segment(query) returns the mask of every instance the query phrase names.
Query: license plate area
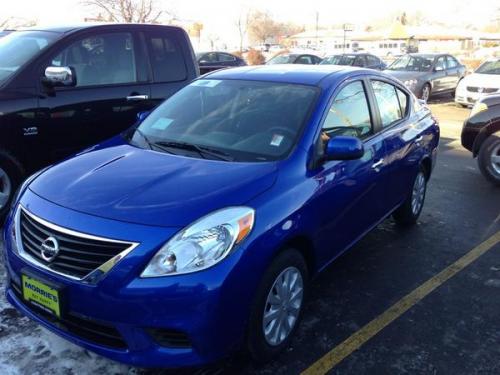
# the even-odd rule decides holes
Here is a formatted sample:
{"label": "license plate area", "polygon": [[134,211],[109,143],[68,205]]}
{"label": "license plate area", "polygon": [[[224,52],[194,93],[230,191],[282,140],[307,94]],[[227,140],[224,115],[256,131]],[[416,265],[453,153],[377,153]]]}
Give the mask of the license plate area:
{"label": "license plate area", "polygon": [[22,296],[25,302],[40,309],[53,316],[61,320],[63,313],[62,292],[62,288],[52,283],[45,281],[34,275],[22,272],[21,277],[21,288]]}

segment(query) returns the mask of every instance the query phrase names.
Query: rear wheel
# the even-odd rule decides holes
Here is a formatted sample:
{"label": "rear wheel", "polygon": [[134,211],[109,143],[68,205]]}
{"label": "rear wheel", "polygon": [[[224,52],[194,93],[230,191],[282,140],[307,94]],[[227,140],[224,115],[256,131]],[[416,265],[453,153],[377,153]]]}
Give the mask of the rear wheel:
{"label": "rear wheel", "polygon": [[308,273],[305,261],[299,251],[292,249],[287,249],[278,255],[265,273],[253,304],[248,329],[248,348],[251,355],[254,360],[261,363],[269,361],[287,347],[297,328],[301,318],[308,282]]}
{"label": "rear wheel", "polygon": [[0,227],[5,217],[9,210],[11,201],[16,190],[21,180],[21,173],[18,167],[15,162],[11,157],[4,153],[0,152]]}
{"label": "rear wheel", "polygon": [[496,185],[500,185],[500,134],[493,134],[486,139],[481,146],[478,157],[478,162],[479,168],[484,177],[489,181]]}
{"label": "rear wheel", "polygon": [[423,208],[426,194],[427,183],[425,171],[422,167],[415,178],[411,193],[403,204],[394,212],[393,216],[397,224],[404,226],[407,226],[415,224]]}

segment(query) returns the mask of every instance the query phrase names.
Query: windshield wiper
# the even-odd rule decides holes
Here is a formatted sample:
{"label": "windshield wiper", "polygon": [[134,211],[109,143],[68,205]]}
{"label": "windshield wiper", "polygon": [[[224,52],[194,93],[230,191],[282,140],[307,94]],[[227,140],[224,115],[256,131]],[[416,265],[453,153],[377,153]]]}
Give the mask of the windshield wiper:
{"label": "windshield wiper", "polygon": [[161,146],[162,145],[151,141],[145,134],[145,133],[138,128],[137,128],[135,129],[134,129],[144,140],[150,149],[153,150],[156,148],[161,150],[167,153],[172,154],[176,154],[166,148]]}
{"label": "windshield wiper", "polygon": [[221,160],[228,161],[232,161],[235,159],[228,154],[222,151],[210,148],[211,147],[201,146],[194,144],[182,142],[168,141],[161,141],[153,144],[165,147],[176,148],[194,151],[198,153],[201,157],[206,158],[205,156],[208,155],[215,157]]}
{"label": "windshield wiper", "polygon": [[[153,150],[153,144],[145,134],[138,128],[134,129],[134,131],[138,133],[143,139],[151,150]],[[132,135],[133,137],[133,133],[132,131]]]}

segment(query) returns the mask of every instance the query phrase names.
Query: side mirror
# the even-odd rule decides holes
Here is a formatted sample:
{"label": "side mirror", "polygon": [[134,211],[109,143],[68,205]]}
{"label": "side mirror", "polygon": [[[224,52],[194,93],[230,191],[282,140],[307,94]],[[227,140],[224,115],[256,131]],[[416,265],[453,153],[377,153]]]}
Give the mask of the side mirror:
{"label": "side mirror", "polygon": [[45,69],[45,74],[42,80],[44,84],[50,87],[70,87],[76,85],[76,75],[73,68],[69,67],[60,67],[50,66]]}
{"label": "side mirror", "polygon": [[137,122],[140,123],[146,119],[149,115],[152,112],[150,111],[140,111],[142,112],[138,112],[136,118],[137,116]]}
{"label": "side mirror", "polygon": [[362,142],[358,138],[349,136],[337,136],[330,139],[329,140],[326,146],[325,153],[325,160],[354,160],[363,157],[364,153],[364,147]]}
{"label": "side mirror", "polygon": [[443,71],[445,69],[441,66],[436,66],[434,69],[435,72]]}

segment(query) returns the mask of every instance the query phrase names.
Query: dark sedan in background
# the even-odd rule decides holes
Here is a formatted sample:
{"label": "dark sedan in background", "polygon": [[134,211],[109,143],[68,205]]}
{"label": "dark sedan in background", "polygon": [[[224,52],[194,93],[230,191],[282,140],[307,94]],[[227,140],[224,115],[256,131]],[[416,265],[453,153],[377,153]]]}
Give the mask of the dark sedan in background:
{"label": "dark sedan in background", "polygon": [[434,94],[443,93],[450,93],[454,95],[457,86],[460,80],[465,76],[466,68],[454,57],[448,54],[407,54],[397,59],[389,66],[385,72],[392,75],[400,80],[419,98],[426,101]]}
{"label": "dark sedan in background", "polygon": [[322,60],[321,58],[315,55],[309,54],[284,53],[283,53],[270,59],[270,60],[265,63],[269,65],[280,64],[301,64],[314,65],[319,64]]}
{"label": "dark sedan in background", "polygon": [[202,74],[219,69],[230,67],[244,66],[248,64],[241,58],[235,55],[225,52],[216,52],[201,52],[196,54],[196,56],[200,70],[201,75]]}
{"label": "dark sedan in background", "polygon": [[476,102],[470,114],[469,119],[465,121],[461,136],[462,145],[467,149],[472,152],[474,157],[477,157],[479,169],[485,178],[494,184],[500,186],[500,94],[495,94],[484,97]]}
{"label": "dark sedan in background", "polygon": [[328,56],[323,59],[320,64],[323,65],[336,65],[351,66],[362,67],[379,70],[384,70],[387,66],[380,58],[372,54],[366,53],[350,53],[348,54],[339,54]]}

